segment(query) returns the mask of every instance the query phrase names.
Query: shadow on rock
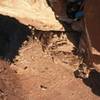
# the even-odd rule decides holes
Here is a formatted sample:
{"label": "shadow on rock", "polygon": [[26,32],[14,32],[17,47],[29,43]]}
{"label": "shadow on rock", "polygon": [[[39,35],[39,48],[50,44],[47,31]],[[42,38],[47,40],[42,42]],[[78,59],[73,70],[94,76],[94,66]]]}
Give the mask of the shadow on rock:
{"label": "shadow on rock", "polygon": [[8,60],[12,62],[16,55],[18,55],[18,51],[22,45],[24,41],[27,41],[28,40],[28,36],[32,35],[31,34],[31,29],[27,28],[29,27],[21,23],[16,19],[12,17],[1,15],[0,16],[0,57],[1,57]]}
{"label": "shadow on rock", "polygon": [[89,86],[94,94],[100,96],[100,73],[95,70],[94,70],[90,72],[89,78],[85,79],[83,79],[83,82],[88,86]]}

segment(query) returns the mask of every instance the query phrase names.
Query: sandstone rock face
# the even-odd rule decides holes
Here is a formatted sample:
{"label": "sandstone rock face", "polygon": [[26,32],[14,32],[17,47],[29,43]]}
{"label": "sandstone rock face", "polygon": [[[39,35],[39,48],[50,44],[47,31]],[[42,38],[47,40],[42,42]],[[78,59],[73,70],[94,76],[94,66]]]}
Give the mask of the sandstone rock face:
{"label": "sandstone rock face", "polygon": [[[7,15],[11,17],[15,17],[16,18],[20,21],[26,24],[30,24],[36,27],[37,29],[42,30],[55,30],[59,31],[60,30],[64,30],[63,26],[60,24],[58,20],[56,20],[54,12],[50,6],[48,4],[46,0],[0,0],[0,14]],[[59,0],[57,1],[58,3],[57,6],[60,3]]]}

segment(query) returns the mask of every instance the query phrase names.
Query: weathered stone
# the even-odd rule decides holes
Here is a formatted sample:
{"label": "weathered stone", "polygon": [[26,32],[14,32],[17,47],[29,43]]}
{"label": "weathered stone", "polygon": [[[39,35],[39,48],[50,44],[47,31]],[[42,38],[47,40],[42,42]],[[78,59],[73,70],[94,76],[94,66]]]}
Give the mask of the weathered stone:
{"label": "weathered stone", "polygon": [[53,11],[49,5],[48,7],[48,4],[46,0],[0,0],[0,14],[6,15],[17,18],[20,21],[25,24],[30,24],[34,26],[36,28],[40,30],[55,30],[60,31],[58,30],[62,31],[64,30],[63,26],[60,24],[58,20],[56,20],[55,15]]}

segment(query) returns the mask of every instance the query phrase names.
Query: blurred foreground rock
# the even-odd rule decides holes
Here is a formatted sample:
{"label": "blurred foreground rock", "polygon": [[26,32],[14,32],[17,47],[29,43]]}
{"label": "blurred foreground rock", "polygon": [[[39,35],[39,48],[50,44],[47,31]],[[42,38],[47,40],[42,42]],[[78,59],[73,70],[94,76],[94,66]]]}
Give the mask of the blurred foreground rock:
{"label": "blurred foreground rock", "polygon": [[44,30],[46,31],[51,30],[55,30],[59,31],[60,29],[60,31],[64,30],[63,26],[59,23],[60,22],[56,20],[55,15],[53,11],[49,5],[48,4],[46,0],[0,0],[0,14],[6,15],[17,18],[20,21],[25,24],[29,24],[35,26],[35,28],[39,29],[40,30]]}

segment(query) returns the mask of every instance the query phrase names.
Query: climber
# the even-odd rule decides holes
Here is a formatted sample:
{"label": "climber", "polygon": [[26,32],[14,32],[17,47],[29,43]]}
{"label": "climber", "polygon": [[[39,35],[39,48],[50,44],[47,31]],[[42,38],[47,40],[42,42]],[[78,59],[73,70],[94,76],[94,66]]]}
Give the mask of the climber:
{"label": "climber", "polygon": [[75,21],[80,20],[83,16],[84,18],[84,10],[83,12],[84,4],[84,0],[68,0],[67,9],[67,11],[66,11],[69,18],[71,18]]}

